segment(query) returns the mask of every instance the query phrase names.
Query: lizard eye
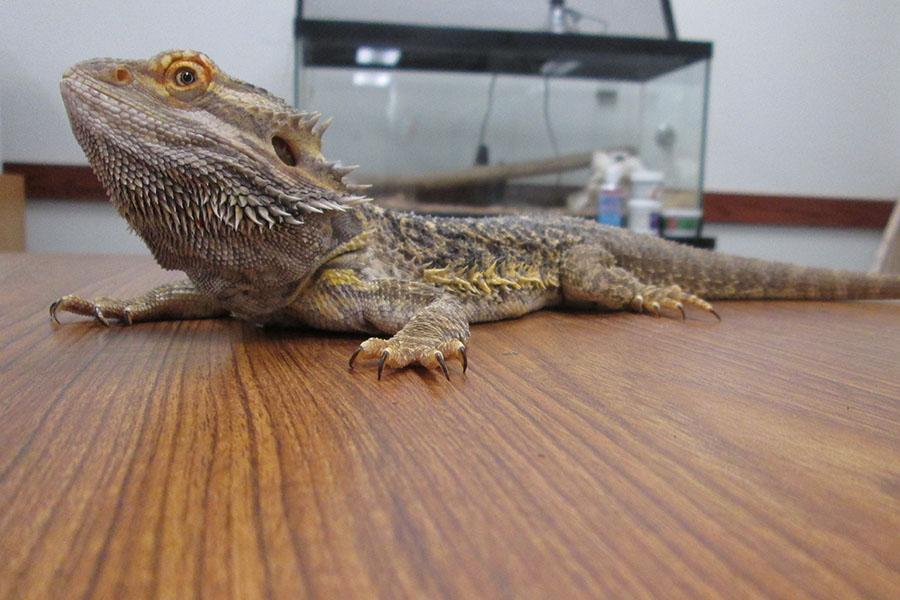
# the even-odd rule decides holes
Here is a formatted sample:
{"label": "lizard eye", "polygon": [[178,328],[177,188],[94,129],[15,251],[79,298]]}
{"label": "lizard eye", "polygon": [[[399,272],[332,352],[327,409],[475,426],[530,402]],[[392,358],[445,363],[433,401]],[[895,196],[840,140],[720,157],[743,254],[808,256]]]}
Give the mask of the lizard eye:
{"label": "lizard eye", "polygon": [[199,97],[205,93],[211,82],[213,74],[205,63],[191,57],[175,61],[170,64],[164,74],[164,79],[168,92],[173,96],[181,100],[189,102]]}
{"label": "lizard eye", "polygon": [[187,87],[196,82],[198,78],[195,70],[189,67],[181,67],[175,74],[174,78],[177,85]]}

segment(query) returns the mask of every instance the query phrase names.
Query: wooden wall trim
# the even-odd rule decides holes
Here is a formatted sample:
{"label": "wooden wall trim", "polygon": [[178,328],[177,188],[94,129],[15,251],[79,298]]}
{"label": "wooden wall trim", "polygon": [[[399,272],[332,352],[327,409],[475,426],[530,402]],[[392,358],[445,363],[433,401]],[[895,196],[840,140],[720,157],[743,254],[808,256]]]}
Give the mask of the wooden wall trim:
{"label": "wooden wall trim", "polygon": [[885,200],[763,195],[738,193],[706,192],[704,196],[704,219],[708,223],[760,224],[871,229],[883,229],[887,223],[894,205],[893,201]]}
{"label": "wooden wall trim", "polygon": [[66,199],[105,200],[107,196],[99,181],[88,166],[65,165],[30,163],[4,163],[4,172],[24,175],[26,183],[26,196],[29,200],[34,199]]}
{"label": "wooden wall trim", "polygon": [[[884,229],[895,203],[890,200],[808,197],[721,192],[706,192],[704,196],[704,214],[706,223],[756,224],[873,229]],[[4,172],[22,174],[26,180],[26,195],[28,199],[64,199],[105,200],[107,195],[89,167],[81,166],[25,163],[4,163]]]}

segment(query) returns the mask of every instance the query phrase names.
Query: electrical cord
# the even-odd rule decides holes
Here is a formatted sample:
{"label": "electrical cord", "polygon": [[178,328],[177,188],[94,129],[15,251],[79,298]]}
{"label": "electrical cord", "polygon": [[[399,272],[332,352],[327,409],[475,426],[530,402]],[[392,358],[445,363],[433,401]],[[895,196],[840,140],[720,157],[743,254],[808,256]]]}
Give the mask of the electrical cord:
{"label": "electrical cord", "polygon": [[488,123],[493,109],[495,89],[498,76],[498,73],[493,73],[488,86],[488,90],[486,110],[481,123],[478,141],[479,148],[485,144],[486,134]]}
{"label": "electrical cord", "polygon": [[[498,75],[494,72],[488,85],[487,106],[481,123],[478,141],[478,157],[475,164],[487,164],[487,156],[486,137],[487,129],[494,103],[496,84]],[[561,157],[558,140],[552,122],[550,114],[550,75],[543,75],[543,84],[542,111],[546,130],[555,158]],[[557,173],[557,185],[561,184],[561,173]]]}
{"label": "electrical cord", "polygon": [[[607,32],[609,28],[609,23],[605,19],[585,14],[580,11],[569,8],[564,5],[564,0],[551,0],[551,12],[555,7],[562,9],[564,16],[570,20],[572,31],[577,31],[578,23],[583,20],[595,23],[600,25],[603,32]],[[558,141],[553,127],[550,115],[550,78],[549,74],[545,74],[543,78],[543,115],[548,137],[555,156],[558,160],[561,156]],[[562,180],[562,173],[558,172],[556,178],[556,185],[560,187]]]}
{"label": "electrical cord", "polygon": [[[560,158],[560,151],[558,141],[552,125],[550,114],[550,79],[549,75],[544,75],[543,80],[543,115],[549,141],[553,150],[555,158]],[[558,171],[556,179],[556,186],[561,185],[562,173]]]}
{"label": "electrical cord", "polygon": [[[488,85],[486,109],[479,130],[476,164],[488,164],[488,150],[486,144],[486,134],[494,103],[496,84],[499,73],[493,73]],[[550,75],[546,73],[543,77],[543,90],[542,111],[548,138],[555,157],[560,158],[560,148],[550,115]],[[576,27],[579,21],[584,20],[599,24],[604,32],[608,30],[609,23],[605,19],[588,15],[576,10],[566,7],[563,9]],[[557,173],[556,185],[561,185],[562,173]]]}

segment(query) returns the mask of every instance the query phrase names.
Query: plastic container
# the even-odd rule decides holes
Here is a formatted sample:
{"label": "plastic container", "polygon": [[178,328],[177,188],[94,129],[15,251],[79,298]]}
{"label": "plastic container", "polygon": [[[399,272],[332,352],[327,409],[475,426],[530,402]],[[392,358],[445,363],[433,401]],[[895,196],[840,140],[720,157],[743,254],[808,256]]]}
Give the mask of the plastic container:
{"label": "plastic container", "polygon": [[597,221],[605,225],[621,227],[623,223],[623,215],[624,193],[622,189],[612,184],[604,184],[599,191],[597,202]]}
{"label": "plastic container", "polygon": [[673,208],[662,211],[663,236],[667,237],[678,238],[685,238],[696,237],[699,230],[702,214],[702,210],[695,208]]}
{"label": "plastic container", "polygon": [[659,217],[662,206],[660,201],[648,198],[632,198],[628,203],[628,228],[632,231],[639,233],[658,235],[659,227]]}

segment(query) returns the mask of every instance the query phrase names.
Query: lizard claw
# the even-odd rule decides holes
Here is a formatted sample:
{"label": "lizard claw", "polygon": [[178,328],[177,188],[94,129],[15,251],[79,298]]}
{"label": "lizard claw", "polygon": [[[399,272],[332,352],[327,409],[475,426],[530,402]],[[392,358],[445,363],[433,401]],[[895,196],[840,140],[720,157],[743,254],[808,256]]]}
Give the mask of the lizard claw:
{"label": "lizard claw", "polygon": [[686,306],[698,308],[712,314],[721,322],[721,318],[709,303],[695,295],[686,293],[677,284],[668,287],[660,288],[652,286],[648,286],[639,293],[635,295],[631,301],[631,308],[636,312],[646,312],[656,317],[660,317],[663,309],[675,310],[679,312],[682,320],[686,321]]}
{"label": "lizard claw", "polygon": [[443,355],[440,351],[436,351],[434,355],[436,360],[437,360],[442,371],[447,380],[450,381],[450,378],[446,363]]}
{"label": "lizard claw", "polygon": [[362,345],[360,345],[352,354],[350,357],[349,362],[349,368],[352,370],[354,366],[354,363],[359,354],[361,353],[363,349]]}
{"label": "lizard claw", "polygon": [[100,306],[94,306],[93,312],[96,319],[106,327],[110,327],[110,324],[108,320],[104,315]]}
{"label": "lizard claw", "polygon": [[378,364],[377,373],[377,378],[380,382],[384,366],[387,359],[390,355],[390,351],[386,349],[381,353]]}
{"label": "lizard claw", "polygon": [[53,302],[52,302],[49,308],[49,312],[51,320],[54,324],[60,325],[60,322],[57,316],[57,311],[62,299],[59,299]]}

